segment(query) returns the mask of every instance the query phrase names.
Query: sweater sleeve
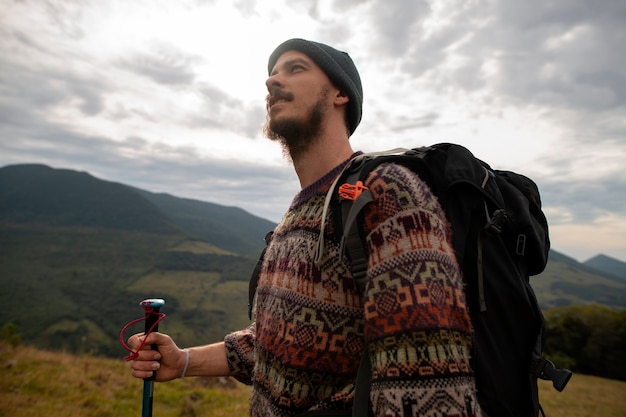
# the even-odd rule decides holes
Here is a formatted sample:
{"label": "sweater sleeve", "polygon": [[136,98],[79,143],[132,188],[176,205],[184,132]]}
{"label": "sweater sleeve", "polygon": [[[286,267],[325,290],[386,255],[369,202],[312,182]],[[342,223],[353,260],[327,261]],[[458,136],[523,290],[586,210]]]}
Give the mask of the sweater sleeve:
{"label": "sweater sleeve", "polygon": [[228,334],[224,339],[226,350],[229,369],[233,377],[242,383],[250,385],[252,382],[252,378],[255,361],[255,352],[254,348],[255,342],[255,323],[253,323],[245,329]]}
{"label": "sweater sleeve", "polygon": [[476,416],[480,414],[470,362],[472,331],[463,288],[462,275],[453,250],[451,228],[439,203],[426,184],[413,171],[397,165],[382,164],[369,175],[366,183],[375,199],[363,214],[369,252],[368,278],[364,296],[365,336],[372,364],[371,400],[375,416],[430,416],[453,415]]}

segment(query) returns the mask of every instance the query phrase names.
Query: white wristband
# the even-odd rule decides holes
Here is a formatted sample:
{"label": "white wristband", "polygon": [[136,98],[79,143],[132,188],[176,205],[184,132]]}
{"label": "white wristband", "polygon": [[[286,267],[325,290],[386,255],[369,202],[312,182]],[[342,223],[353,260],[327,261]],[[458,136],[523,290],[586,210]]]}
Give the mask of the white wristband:
{"label": "white wristband", "polygon": [[184,350],[186,354],[186,359],[184,367],[181,374],[180,374],[179,378],[184,378],[185,376],[189,365],[190,357],[189,349],[185,348]]}

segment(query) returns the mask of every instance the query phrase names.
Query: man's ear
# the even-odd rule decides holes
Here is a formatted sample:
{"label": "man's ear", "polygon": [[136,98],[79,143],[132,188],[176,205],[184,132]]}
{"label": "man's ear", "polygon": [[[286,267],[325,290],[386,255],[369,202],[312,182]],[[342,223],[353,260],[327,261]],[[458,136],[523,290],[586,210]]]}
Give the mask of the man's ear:
{"label": "man's ear", "polygon": [[350,99],[346,93],[344,91],[338,90],[338,92],[335,98],[335,104],[338,105],[342,105],[347,103],[351,100]]}

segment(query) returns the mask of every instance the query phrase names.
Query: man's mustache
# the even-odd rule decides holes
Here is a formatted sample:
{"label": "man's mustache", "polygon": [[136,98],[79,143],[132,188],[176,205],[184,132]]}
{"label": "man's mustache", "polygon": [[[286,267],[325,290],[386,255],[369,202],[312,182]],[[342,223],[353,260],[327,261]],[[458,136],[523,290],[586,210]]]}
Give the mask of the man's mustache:
{"label": "man's mustache", "polygon": [[294,99],[293,94],[276,88],[269,91],[269,92],[266,98],[266,104],[268,109],[276,102],[280,100],[290,101]]}

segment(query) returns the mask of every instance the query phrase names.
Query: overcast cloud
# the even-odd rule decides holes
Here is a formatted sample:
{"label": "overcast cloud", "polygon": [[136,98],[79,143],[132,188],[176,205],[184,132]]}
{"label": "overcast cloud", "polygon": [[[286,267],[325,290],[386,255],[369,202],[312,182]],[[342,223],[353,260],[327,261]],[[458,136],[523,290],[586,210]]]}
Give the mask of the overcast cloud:
{"label": "overcast cloud", "polygon": [[277,222],[299,188],[297,178],[277,146],[262,137],[267,57],[278,43],[295,36],[327,42],[351,53],[362,75],[365,100],[363,121],[352,138],[353,148],[368,151],[400,146],[411,147],[442,141],[462,143],[495,168],[517,170],[538,182],[551,229],[553,248],[583,261],[600,252],[626,261],[626,84],[626,3],[622,0],[540,0],[322,1],[120,1],[0,0],[0,166],[22,163],[38,163],[90,172],[97,177],[150,190],[238,207]]}

